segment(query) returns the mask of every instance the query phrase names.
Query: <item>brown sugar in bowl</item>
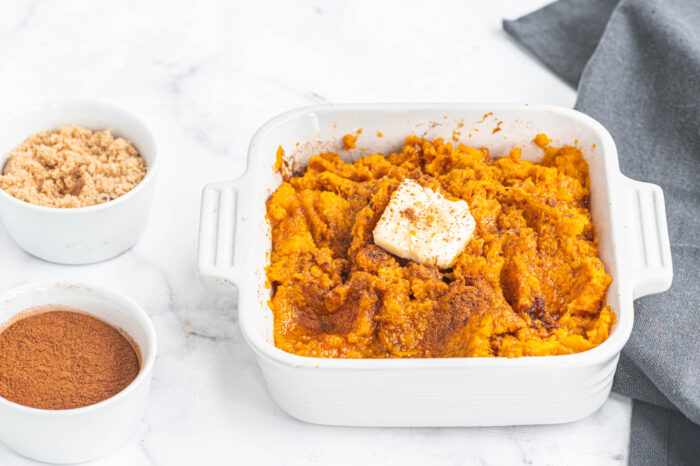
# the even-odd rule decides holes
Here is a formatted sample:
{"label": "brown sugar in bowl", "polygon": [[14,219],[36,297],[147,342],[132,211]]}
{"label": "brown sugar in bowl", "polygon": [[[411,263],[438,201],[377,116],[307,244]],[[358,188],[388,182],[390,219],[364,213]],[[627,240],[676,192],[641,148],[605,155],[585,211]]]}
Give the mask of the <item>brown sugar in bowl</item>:
{"label": "brown sugar in bowl", "polygon": [[40,206],[56,208],[78,208],[101,204],[118,198],[135,188],[145,177],[147,167],[144,160],[130,141],[112,134],[111,129],[96,131],[75,125],[66,125],[53,130],[41,131],[30,136],[10,153],[4,167],[0,172],[0,188],[19,200]]}
{"label": "brown sugar in bowl", "polygon": [[31,254],[47,261],[66,264],[82,264],[98,262],[114,257],[131,248],[143,235],[149,220],[157,170],[157,150],[154,136],[145,124],[134,114],[111,104],[99,101],[77,100],[55,100],[22,109],[11,114],[0,120],[0,166],[4,171],[7,158],[32,135],[66,126],[75,125],[95,131],[111,130],[111,135],[130,141],[146,166],[145,177],[130,190],[123,192],[115,187],[116,198],[99,204],[73,208],[69,205],[53,207],[37,205],[21,200],[0,188],[0,218],[9,234],[19,247]]}

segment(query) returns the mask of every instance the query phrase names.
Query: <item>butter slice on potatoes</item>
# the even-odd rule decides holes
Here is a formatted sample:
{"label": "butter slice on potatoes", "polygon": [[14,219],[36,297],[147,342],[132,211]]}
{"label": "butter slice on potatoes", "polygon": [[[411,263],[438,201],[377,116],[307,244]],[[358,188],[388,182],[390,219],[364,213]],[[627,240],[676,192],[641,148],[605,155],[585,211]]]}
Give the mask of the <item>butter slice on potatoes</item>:
{"label": "butter slice on potatoes", "polygon": [[407,179],[394,191],[387,206],[373,231],[375,244],[395,255],[425,265],[436,266],[442,269],[451,267],[470,239],[475,228],[475,222],[465,201],[452,201],[445,199],[442,195],[420,185],[414,181]]}

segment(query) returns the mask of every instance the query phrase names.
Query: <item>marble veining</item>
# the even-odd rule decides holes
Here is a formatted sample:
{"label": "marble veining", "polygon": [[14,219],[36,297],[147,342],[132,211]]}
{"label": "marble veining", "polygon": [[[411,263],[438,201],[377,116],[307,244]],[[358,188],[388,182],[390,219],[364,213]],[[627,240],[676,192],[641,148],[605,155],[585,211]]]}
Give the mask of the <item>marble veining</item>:
{"label": "marble veining", "polygon": [[[338,2],[265,0],[253,2],[202,1],[106,2],[83,0],[0,2],[0,114],[44,98],[73,96],[109,100],[136,111],[157,135],[161,164],[153,213],[146,236],[134,249],[110,261],[94,265],[71,267],[45,263],[22,252],[0,227],[1,290],[42,279],[68,279],[90,281],[119,289],[144,306],[153,320],[159,339],[159,354],[146,418],[138,434],[123,448],[93,465],[294,464],[486,464],[622,464],[626,463],[630,412],[629,400],[613,395],[599,412],[581,421],[565,425],[486,428],[350,428],[317,426],[299,422],[282,412],[270,399],[253,355],[237,329],[236,299],[205,291],[196,277],[196,250],[200,193],[206,183],[233,178],[244,172],[247,146],[254,131],[270,117],[295,107],[327,102],[433,101],[437,102],[502,101],[573,105],[575,92],[539,64],[500,30],[500,19],[516,17],[543,5],[547,0],[502,0],[490,2]],[[0,466],[24,466],[32,463],[0,445]]]}

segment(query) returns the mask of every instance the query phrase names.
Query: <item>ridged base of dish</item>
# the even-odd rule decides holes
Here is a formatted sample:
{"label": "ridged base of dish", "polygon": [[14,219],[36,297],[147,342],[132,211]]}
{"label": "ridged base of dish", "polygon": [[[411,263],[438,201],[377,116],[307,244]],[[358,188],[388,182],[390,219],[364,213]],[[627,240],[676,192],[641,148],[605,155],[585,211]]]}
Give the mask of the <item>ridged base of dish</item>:
{"label": "ridged base of dish", "polygon": [[554,424],[576,421],[593,413],[601,407],[609,396],[618,357],[603,365],[589,368],[586,376],[581,379],[582,368],[572,372],[560,367],[556,379],[552,377],[553,371],[538,375],[539,369],[530,370],[485,371],[470,369],[430,369],[333,371],[320,368],[305,370],[297,367],[293,374],[285,372],[285,367],[263,359],[261,363],[270,394],[277,404],[291,416],[309,423],[342,426],[407,427],[462,426],[488,426]]}

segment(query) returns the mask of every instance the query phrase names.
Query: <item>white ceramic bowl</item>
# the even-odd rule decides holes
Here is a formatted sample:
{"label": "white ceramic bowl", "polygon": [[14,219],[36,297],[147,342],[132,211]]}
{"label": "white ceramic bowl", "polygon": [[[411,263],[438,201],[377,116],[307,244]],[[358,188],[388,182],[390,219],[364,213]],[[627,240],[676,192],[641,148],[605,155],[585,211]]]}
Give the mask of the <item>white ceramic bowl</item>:
{"label": "white ceramic bowl", "polygon": [[[537,424],[567,422],[587,416],[600,407],[608,396],[619,355],[630,334],[633,321],[633,299],[668,289],[673,275],[662,191],[658,186],[631,180],[620,173],[616,148],[611,136],[598,122],[574,110],[549,106],[494,104],[405,104],[401,105],[332,105],[299,109],[278,116],[259,129],[249,147],[247,173],[238,180],[208,185],[203,194],[200,231],[199,272],[206,287],[225,292],[239,288],[239,323],[244,336],[255,351],[272,397],[285,411],[302,420],[324,424],[378,426],[459,426]],[[325,151],[337,152],[347,160],[377,152],[390,153],[401,149],[405,137],[411,134],[449,140],[454,136],[467,145],[489,148],[494,155],[505,155],[515,146],[523,147],[523,157],[534,160],[543,153],[531,140],[540,132],[547,133],[555,145],[576,143],[582,149],[590,168],[592,217],[597,226],[601,258],[613,280],[606,298],[619,318],[608,340],[591,350],[573,355],[517,358],[363,359],[350,360],[311,358],[287,353],[273,346],[273,316],[267,304],[270,294],[264,271],[270,247],[270,234],[264,202],[283,180],[273,167],[277,148],[281,145],[297,165],[304,166],[310,156]],[[342,136],[363,127],[356,151],[343,150]]]}
{"label": "white ceramic bowl", "polygon": [[54,463],[76,463],[91,460],[108,454],[126,443],[138,430],[145,413],[146,405],[156,354],[156,335],[149,317],[139,305],[120,293],[92,285],[69,282],[43,282],[26,285],[9,291],[0,296],[0,326],[19,313],[33,307],[53,304],[77,308],[125,331],[138,345],[142,355],[141,369],[135,380],[123,390],[111,398],[93,405],[75,409],[59,410],[36,409],[17,404],[0,397],[0,441],[19,454],[38,461]]}
{"label": "white ceramic bowl", "polygon": [[18,200],[0,189],[0,219],[10,235],[21,248],[33,255],[48,261],[67,264],[85,264],[105,260],[121,254],[130,248],[139,240],[146,228],[153,196],[156,167],[156,143],[149,129],[136,116],[111,104],[95,101],[67,100],[57,100],[29,107],[15,112],[0,120],[0,170],[4,167],[8,154],[34,133],[45,130],[52,130],[63,125],[78,125],[94,130],[112,129],[114,135],[130,140],[147,163],[147,174],[140,184],[124,195],[107,203],[88,207],[67,209],[38,206]]}

